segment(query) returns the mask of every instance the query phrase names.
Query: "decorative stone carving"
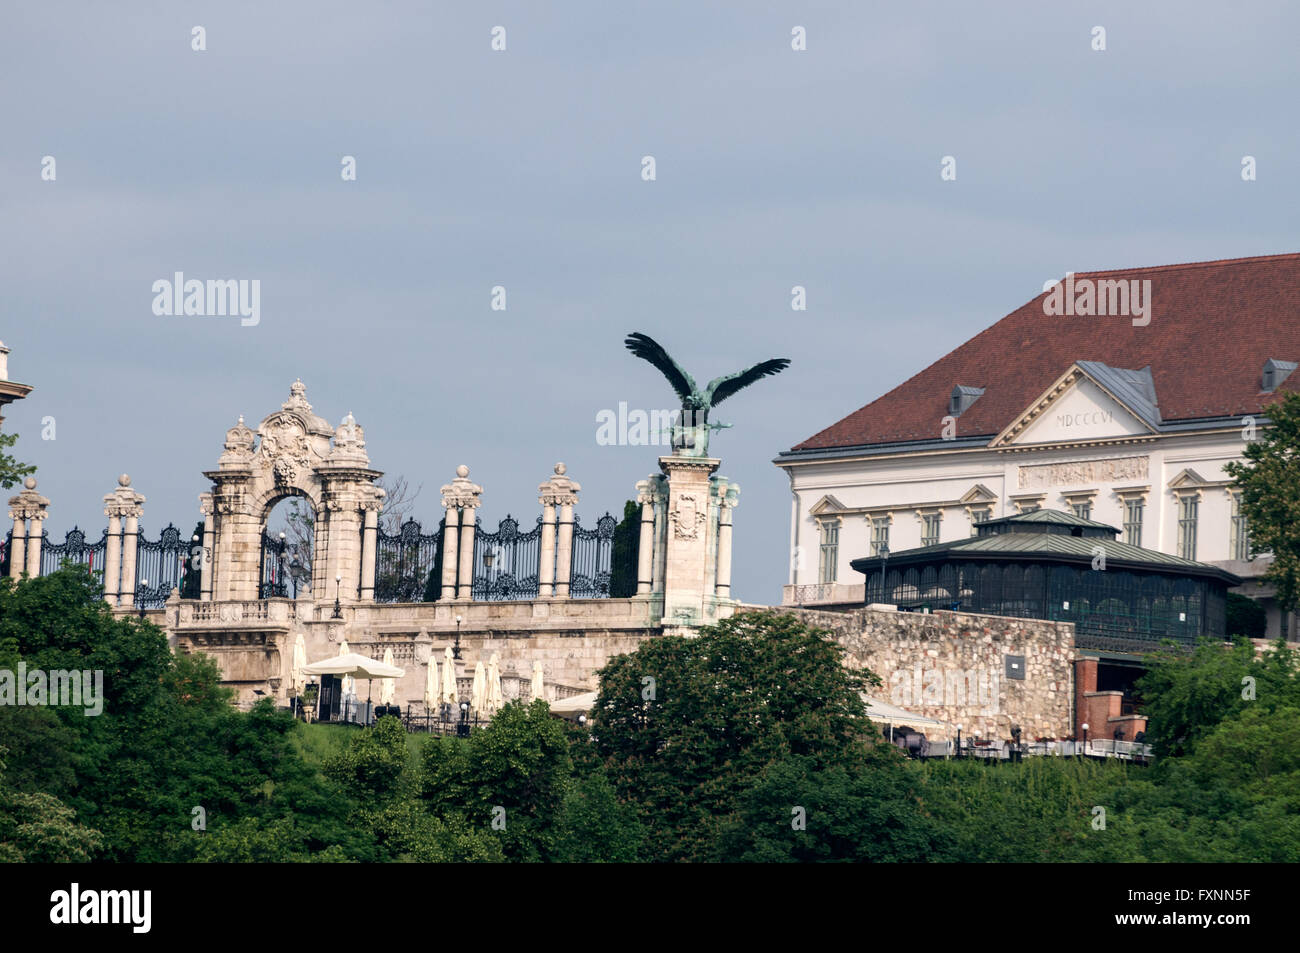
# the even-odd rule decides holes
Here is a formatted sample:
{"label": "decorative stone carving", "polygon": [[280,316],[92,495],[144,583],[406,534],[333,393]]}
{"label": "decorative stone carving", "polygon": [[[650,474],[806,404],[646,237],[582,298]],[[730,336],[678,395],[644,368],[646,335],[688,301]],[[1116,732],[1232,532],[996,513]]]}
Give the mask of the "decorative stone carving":
{"label": "decorative stone carving", "polygon": [[334,437],[334,446],[329,456],[330,462],[354,462],[364,466],[370,463],[365,447],[364,430],[357,424],[353,415],[349,412],[335,432]]}
{"label": "decorative stone carving", "polygon": [[262,424],[260,453],[271,468],[277,485],[289,485],[295,480],[299,468],[310,468],[310,447],[305,429],[297,417],[289,413],[280,413],[270,417]]}
{"label": "decorative stone carving", "polygon": [[24,489],[18,494],[9,500],[10,509],[9,514],[10,518],[15,520],[30,519],[44,519],[50,500],[36,492],[37,482],[34,477],[28,476],[24,482]]}
{"label": "decorative stone carving", "polygon": [[122,474],[118,479],[119,486],[111,493],[103,497],[105,507],[104,514],[111,518],[116,517],[120,519],[142,516],[142,506],[146,498],[134,490],[130,489],[131,479],[128,474]]}
{"label": "decorative stone carving", "polygon": [[693,493],[683,493],[678,496],[676,505],[669,515],[673,524],[675,537],[681,539],[695,539],[707,518],[704,503]]}
{"label": "decorative stone carving", "polygon": [[246,464],[253,458],[253,449],[256,436],[252,430],[245,425],[244,418],[241,414],[238,419],[236,426],[227,431],[223,453],[219,459],[219,466],[240,465]]}
{"label": "decorative stone carving", "polygon": [[1020,489],[1039,489],[1053,486],[1106,483],[1118,480],[1147,478],[1149,469],[1149,458],[1145,456],[1026,466],[1018,467],[1018,481]]}
{"label": "decorative stone carving", "polygon": [[568,477],[566,465],[562,462],[558,462],[554,467],[552,476],[545,482],[539,485],[539,503],[552,506],[575,505],[578,501],[578,494],[581,489],[580,484]]}
{"label": "decorative stone carving", "polygon": [[479,506],[479,499],[484,489],[468,479],[469,468],[462,464],[456,468],[456,478],[450,483],[441,487],[442,506],[450,508],[455,507],[469,507],[473,508]]}

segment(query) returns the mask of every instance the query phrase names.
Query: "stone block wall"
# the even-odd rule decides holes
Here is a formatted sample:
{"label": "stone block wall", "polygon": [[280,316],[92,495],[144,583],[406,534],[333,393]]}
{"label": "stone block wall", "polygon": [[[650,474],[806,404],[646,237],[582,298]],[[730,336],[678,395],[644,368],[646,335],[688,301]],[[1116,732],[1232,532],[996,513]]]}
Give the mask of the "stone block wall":
{"label": "stone block wall", "polygon": [[[789,609],[790,614],[830,631],[847,652],[846,665],[871,670],[884,680],[873,696],[908,711],[946,722],[951,730],[927,730],[927,736],[938,739],[954,738],[960,724],[963,738],[975,737],[1010,741],[1012,724],[1021,726],[1023,741],[1070,736],[1073,731],[1073,689],[1074,625],[1068,623],[946,612],[927,614],[890,612],[863,608],[845,612]],[[1022,661],[1024,678],[1009,677],[1009,663]]]}

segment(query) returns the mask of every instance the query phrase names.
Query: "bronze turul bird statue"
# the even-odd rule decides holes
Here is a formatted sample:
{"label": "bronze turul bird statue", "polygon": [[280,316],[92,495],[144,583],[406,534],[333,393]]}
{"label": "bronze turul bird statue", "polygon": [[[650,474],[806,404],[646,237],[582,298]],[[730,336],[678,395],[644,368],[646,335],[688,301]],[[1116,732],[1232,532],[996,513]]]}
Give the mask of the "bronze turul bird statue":
{"label": "bronze turul bird statue", "polygon": [[791,360],[783,358],[766,360],[740,371],[714,379],[701,390],[689,373],[668,354],[663,347],[647,335],[634,331],[625,340],[625,345],[633,354],[649,362],[663,374],[682,401],[680,420],[675,422],[672,429],[672,444],[674,455],[707,457],[709,431],[732,426],[724,423],[711,423],[708,418],[710,410],[718,404],[764,377],[774,375],[788,367]]}

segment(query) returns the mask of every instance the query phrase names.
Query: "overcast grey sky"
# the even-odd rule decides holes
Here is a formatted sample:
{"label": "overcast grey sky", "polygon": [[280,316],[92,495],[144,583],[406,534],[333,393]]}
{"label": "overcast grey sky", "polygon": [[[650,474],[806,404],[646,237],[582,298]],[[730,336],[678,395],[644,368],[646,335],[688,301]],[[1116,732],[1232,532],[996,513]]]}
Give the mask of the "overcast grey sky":
{"label": "overcast grey sky", "polygon": [[[622,350],[626,331],[646,331],[704,380],[767,357],[791,357],[794,366],[725,403],[714,416],[736,424],[711,444],[743,491],[736,517],[735,594],[746,601],[777,601],[786,576],[790,489],[771,457],[885,392],[1039,292],[1045,280],[1073,271],[1297,251],[1296,10],[1283,3],[962,3],[7,3],[0,26],[0,336],[11,349],[10,376],[36,387],[5,419],[20,459],[37,463],[55,540],[73,525],[102,528],[102,497],[126,470],[144,495],[149,536],[170,521],[190,529],[205,481],[238,414],[255,427],[301,376],[316,411],[334,424],[353,411],[376,467],[423,485],[416,514],[436,524],[439,488],[462,462],[485,488],[481,515],[490,528],[507,512],[532,522],[538,485],[560,459],[583,487],[583,521],[620,509],[637,480],[656,470],[657,447],[597,446],[596,414],[604,408],[674,406],[659,373]],[[151,284],[179,270],[188,277],[260,279],[261,324],[242,328],[237,317],[156,317]],[[1241,181],[1241,156],[1257,157],[1258,181]],[[791,311],[791,286],[807,287],[808,311]],[[489,310],[492,286],[507,287],[507,311]],[[641,156],[656,157],[657,181],[641,181]],[[340,179],[342,156],[357,157],[357,181]],[[957,158],[957,181],[940,180],[942,156]],[[791,51],[793,26],[807,28],[807,52]],[[493,26],[506,27],[507,51],[490,50]],[[57,440],[41,441],[42,417],[56,417]],[[56,157],[57,180],[41,181],[43,156]],[[205,27],[207,51],[191,50],[192,26]],[[1106,52],[1090,48],[1095,25],[1106,27]]]}

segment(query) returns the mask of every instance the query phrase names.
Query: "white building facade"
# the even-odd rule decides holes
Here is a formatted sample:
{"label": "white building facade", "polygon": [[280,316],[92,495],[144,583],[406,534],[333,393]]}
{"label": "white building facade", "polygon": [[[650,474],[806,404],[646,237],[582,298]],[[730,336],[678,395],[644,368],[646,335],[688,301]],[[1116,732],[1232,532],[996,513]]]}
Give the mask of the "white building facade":
{"label": "white building facade", "polygon": [[[1291,376],[1300,355],[1300,316],[1292,314],[1268,324],[1247,355],[1237,355],[1215,370],[1212,341],[1196,342],[1196,326],[1166,314],[1167,329],[1131,328],[1132,344],[1099,341],[1096,330],[1041,322],[1038,298],[900,387],[773,461],[789,475],[791,490],[789,575],[782,602],[807,606],[862,605],[865,580],[849,561],[971,536],[980,521],[1041,508],[1057,509],[1116,526],[1124,542],[1222,567],[1246,581],[1237,591],[1260,601],[1268,613],[1268,636],[1300,640],[1295,613],[1279,612],[1262,577],[1270,557],[1252,554],[1238,495],[1224,468],[1266,429],[1269,395],[1296,387],[1300,374]],[[1141,270],[1155,279],[1154,301],[1159,302],[1162,276],[1169,292],[1189,277],[1174,268]],[[1004,353],[1019,338],[1034,355],[1023,363]],[[1178,375],[1203,373],[1209,384],[1198,389]],[[1292,276],[1300,278],[1297,256],[1280,256]],[[1165,342],[1183,333],[1185,346],[1176,352]],[[1108,361],[1080,359],[1102,351]],[[1252,381],[1237,380],[1254,367]]]}

